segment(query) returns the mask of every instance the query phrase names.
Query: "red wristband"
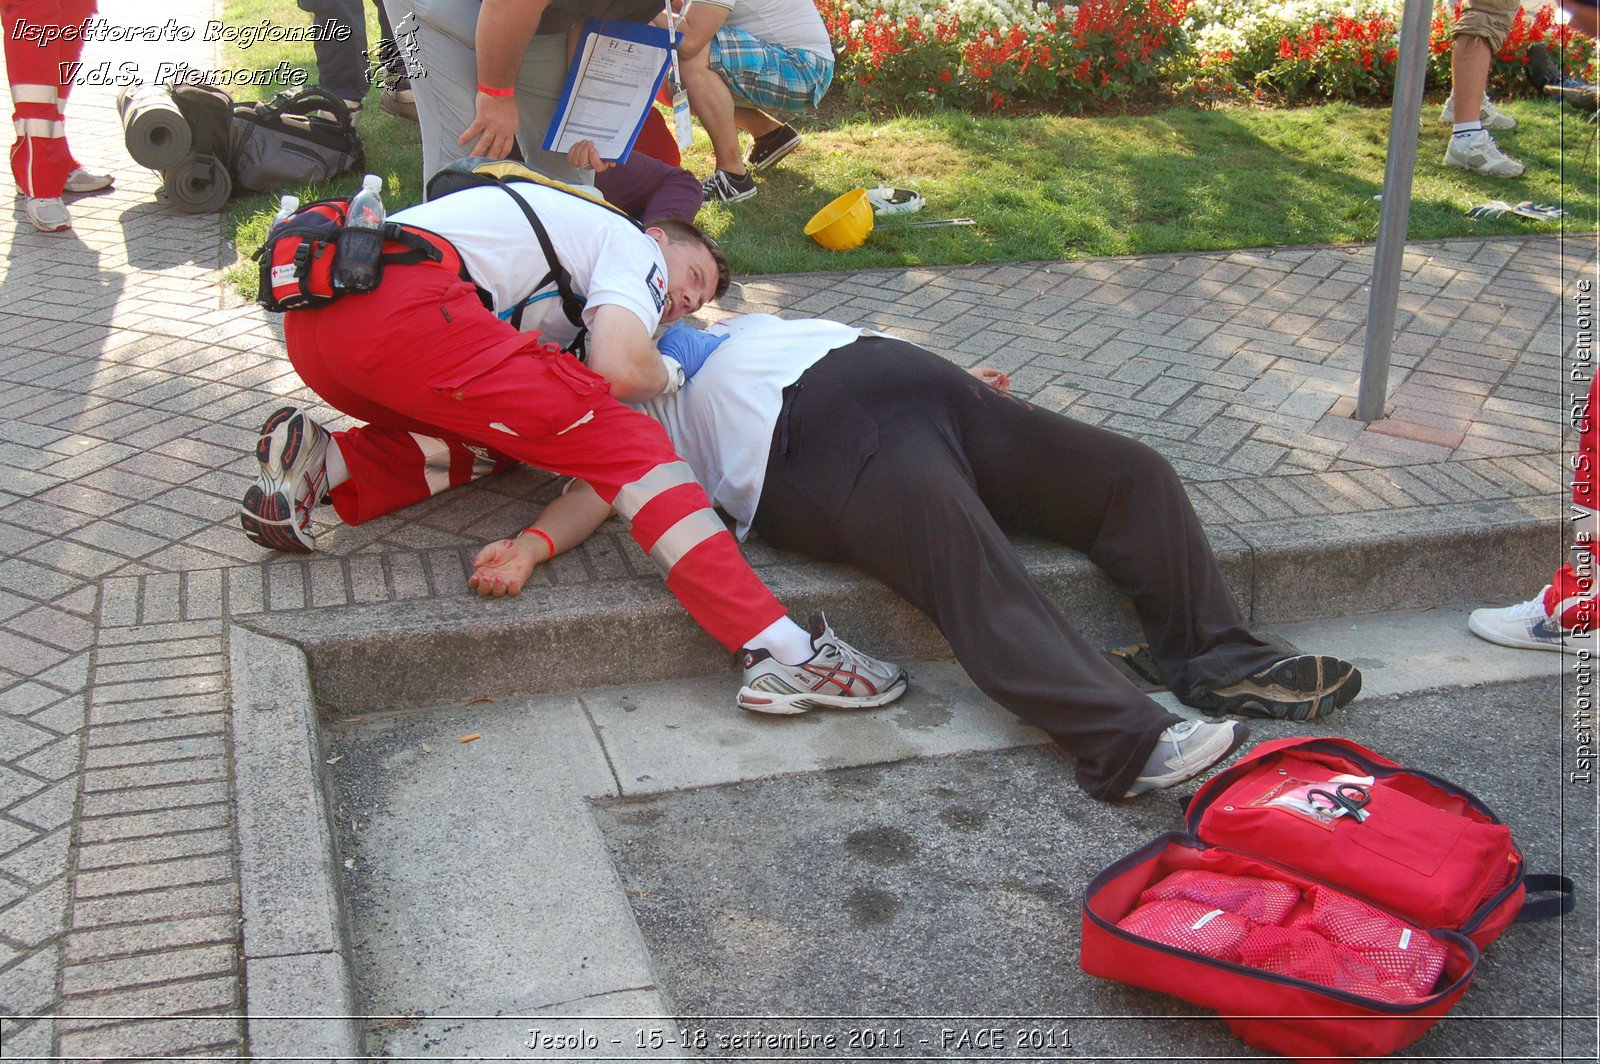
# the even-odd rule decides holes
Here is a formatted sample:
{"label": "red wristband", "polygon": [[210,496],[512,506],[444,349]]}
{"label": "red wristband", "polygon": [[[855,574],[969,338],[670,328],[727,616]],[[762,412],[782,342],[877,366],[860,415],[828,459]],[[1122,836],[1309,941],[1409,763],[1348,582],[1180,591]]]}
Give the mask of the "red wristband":
{"label": "red wristband", "polygon": [[543,539],[549,548],[550,553],[549,557],[553,558],[557,552],[552,538],[545,532],[535,527],[527,527],[517,534],[520,536],[531,533]]}
{"label": "red wristband", "polygon": [[514,95],[515,88],[493,88],[479,82],[477,86],[477,91],[493,97],[502,98]]}

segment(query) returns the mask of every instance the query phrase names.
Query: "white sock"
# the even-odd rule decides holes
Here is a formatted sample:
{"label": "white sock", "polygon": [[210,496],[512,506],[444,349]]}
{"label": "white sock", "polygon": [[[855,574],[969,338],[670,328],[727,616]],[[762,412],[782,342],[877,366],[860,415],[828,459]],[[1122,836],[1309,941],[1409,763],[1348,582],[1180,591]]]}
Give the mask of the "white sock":
{"label": "white sock", "polygon": [[336,439],[330,438],[327,448],[325,463],[327,482],[326,486],[330,490],[349,480],[350,474]]}
{"label": "white sock", "polygon": [[1457,135],[1468,134],[1482,130],[1481,120],[1475,120],[1468,122],[1458,122],[1453,124],[1453,135]]}
{"label": "white sock", "polygon": [[748,649],[764,649],[779,661],[785,664],[796,665],[807,661],[816,654],[809,634],[785,614],[746,643]]}

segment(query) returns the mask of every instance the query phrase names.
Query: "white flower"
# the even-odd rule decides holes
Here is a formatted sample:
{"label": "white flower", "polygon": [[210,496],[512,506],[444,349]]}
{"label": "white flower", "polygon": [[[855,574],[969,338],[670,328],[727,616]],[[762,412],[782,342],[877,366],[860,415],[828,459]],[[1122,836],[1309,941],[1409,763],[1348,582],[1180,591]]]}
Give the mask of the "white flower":
{"label": "white flower", "polygon": [[1054,15],[1053,6],[1036,4],[1030,0],[846,0],[845,9],[855,19],[870,18],[881,7],[887,17],[896,22],[903,22],[907,17],[914,16],[929,20],[952,14],[958,16],[963,24],[973,30],[1019,26],[1031,33],[1042,30],[1046,21]]}

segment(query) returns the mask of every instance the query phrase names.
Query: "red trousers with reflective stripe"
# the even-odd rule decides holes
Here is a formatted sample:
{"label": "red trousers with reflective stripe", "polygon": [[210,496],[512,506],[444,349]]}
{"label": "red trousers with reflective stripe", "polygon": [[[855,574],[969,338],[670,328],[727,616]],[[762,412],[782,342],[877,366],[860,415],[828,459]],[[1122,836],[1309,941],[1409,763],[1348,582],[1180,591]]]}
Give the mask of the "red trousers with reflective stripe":
{"label": "red trousers with reflective stripe", "polygon": [[67,177],[78,165],[68,148],[63,121],[63,109],[71,86],[63,78],[63,67],[77,62],[84,44],[78,37],[47,42],[15,39],[14,27],[24,21],[29,27],[78,25],[96,12],[96,0],[0,0],[0,20],[5,32],[4,51],[14,107],[13,116],[16,139],[11,151],[11,167],[18,188],[24,195],[50,199],[61,194]]}
{"label": "red trousers with reflective stripe", "polygon": [[[514,460],[587,480],[607,502],[658,467],[681,462],[660,425],[611,398],[609,384],[573,358],[513,329],[483,308],[472,285],[433,265],[388,267],[380,287],[372,293],[346,296],[325,307],[284,315],[289,357],[303,381],[329,404],[369,425],[336,436],[351,478],[331,493],[340,518],[357,525],[470,478],[473,466],[497,468]],[[694,543],[665,573],[668,587],[703,628],[730,649],[738,649],[787,612],[749,568],[730,532],[723,529]],[[630,534],[647,553],[681,520],[711,508],[702,488],[692,482],[669,485],[646,500],[632,517]]]}

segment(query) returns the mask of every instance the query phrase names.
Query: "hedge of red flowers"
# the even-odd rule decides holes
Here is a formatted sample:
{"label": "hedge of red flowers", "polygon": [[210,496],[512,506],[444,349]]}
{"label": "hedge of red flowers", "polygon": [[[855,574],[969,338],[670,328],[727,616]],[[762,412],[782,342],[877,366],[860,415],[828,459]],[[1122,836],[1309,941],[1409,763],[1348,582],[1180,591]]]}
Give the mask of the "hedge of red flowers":
{"label": "hedge of red flowers", "polygon": [[[869,16],[852,18],[844,0],[816,0],[834,41],[837,60],[835,85],[856,100],[900,106],[989,108],[1027,102],[1078,110],[1159,90],[1202,99],[1247,97],[1276,103],[1329,99],[1380,102],[1390,98],[1398,59],[1399,5],[1360,17],[1334,15],[1300,26],[1276,40],[1252,40],[1239,56],[1224,48],[1209,54],[1186,40],[1184,19],[1191,0],[1088,0],[1079,7],[1040,7],[1040,18],[1027,27],[975,25],[957,8],[938,8],[925,15],[890,16],[880,7]],[[1518,11],[1507,39],[1495,56],[1490,88],[1496,96],[1530,92],[1524,77],[1528,46],[1543,42],[1569,75],[1594,80],[1593,46],[1556,21],[1551,7]],[[1431,29],[1429,79],[1434,86],[1448,85],[1452,33],[1459,14],[1459,0],[1437,6]]]}
{"label": "hedge of red flowers", "polygon": [[840,0],[816,0],[836,47],[835,85],[857,98],[883,103],[966,107],[995,107],[1017,102],[1032,102],[1077,108],[1126,96],[1155,84],[1167,63],[1178,54],[1187,0],[1088,0],[1079,7],[1053,7],[1036,28],[979,26],[964,23],[962,14],[944,9],[930,16],[888,17],[880,7],[872,16],[853,20]]}

